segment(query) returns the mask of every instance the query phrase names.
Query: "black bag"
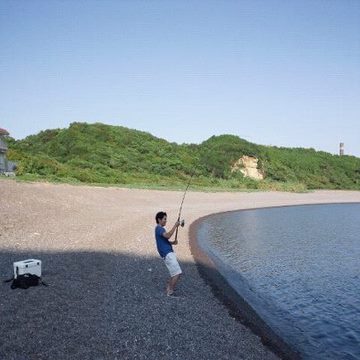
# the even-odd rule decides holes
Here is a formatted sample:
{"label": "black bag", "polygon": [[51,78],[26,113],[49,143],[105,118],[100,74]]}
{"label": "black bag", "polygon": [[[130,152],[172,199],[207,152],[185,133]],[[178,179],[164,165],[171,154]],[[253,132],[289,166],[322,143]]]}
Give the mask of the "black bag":
{"label": "black bag", "polygon": [[42,284],[41,279],[39,276],[32,274],[27,273],[22,275],[18,275],[16,279],[13,279],[12,286],[11,284],[11,289],[22,288],[22,289],[26,289],[30,287],[31,286],[38,286],[41,282]]}

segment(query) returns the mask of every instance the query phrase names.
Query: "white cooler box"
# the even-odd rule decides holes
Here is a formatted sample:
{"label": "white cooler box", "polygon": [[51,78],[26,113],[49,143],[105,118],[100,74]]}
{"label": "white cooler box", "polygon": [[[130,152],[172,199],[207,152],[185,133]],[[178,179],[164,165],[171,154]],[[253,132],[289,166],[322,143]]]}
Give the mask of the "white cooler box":
{"label": "white cooler box", "polygon": [[14,269],[14,278],[16,279],[18,275],[22,275],[27,273],[36,275],[40,277],[41,277],[41,260],[33,259],[29,259],[25,260],[16,262],[13,263]]}

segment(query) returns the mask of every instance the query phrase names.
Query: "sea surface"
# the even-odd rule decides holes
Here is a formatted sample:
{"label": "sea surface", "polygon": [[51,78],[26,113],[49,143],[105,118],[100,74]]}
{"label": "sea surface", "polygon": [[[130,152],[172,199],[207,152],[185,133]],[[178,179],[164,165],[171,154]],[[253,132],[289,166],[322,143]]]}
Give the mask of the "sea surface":
{"label": "sea surface", "polygon": [[283,207],[238,211],[212,215],[204,220],[199,227],[197,235],[201,246],[215,262],[219,270],[231,285],[254,309],[288,344],[301,353],[304,359],[333,359],[360,360],[360,203],[352,204],[312,205]]}

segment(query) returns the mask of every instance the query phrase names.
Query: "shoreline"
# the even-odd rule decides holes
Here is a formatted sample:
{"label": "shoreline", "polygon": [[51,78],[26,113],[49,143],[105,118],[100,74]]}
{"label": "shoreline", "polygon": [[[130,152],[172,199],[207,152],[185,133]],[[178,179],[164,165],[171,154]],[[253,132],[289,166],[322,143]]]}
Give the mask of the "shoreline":
{"label": "shoreline", "polygon": [[[336,205],[349,204],[349,202],[335,202],[333,203],[318,203],[291,205],[286,205],[268,206],[242,209],[213,213],[199,218],[189,225],[189,243],[190,249],[200,273],[205,282],[210,286],[213,293],[229,310],[229,314],[253,331],[256,335],[260,336],[262,343],[269,348],[282,359],[293,360],[301,360],[301,353],[294,349],[265,322],[245,299],[236,291],[233,288],[217,268],[214,262],[204,249],[202,249],[196,236],[199,228],[203,221],[217,214],[225,214],[244,211],[301,206],[322,206],[332,204]],[[354,204],[360,204],[360,202],[351,202]]]}
{"label": "shoreline", "polygon": [[257,313],[252,307],[240,294],[236,292],[218,270],[212,259],[208,255],[201,247],[196,236],[197,230],[203,221],[213,215],[208,215],[197,220],[190,225],[189,234],[189,241],[190,249],[198,268],[199,272],[204,280],[210,287],[213,293],[229,310],[229,314],[244,325],[249,328],[257,335],[261,338],[262,343],[282,359],[287,360],[300,360],[302,355],[290,346],[278,335],[270,327]]}

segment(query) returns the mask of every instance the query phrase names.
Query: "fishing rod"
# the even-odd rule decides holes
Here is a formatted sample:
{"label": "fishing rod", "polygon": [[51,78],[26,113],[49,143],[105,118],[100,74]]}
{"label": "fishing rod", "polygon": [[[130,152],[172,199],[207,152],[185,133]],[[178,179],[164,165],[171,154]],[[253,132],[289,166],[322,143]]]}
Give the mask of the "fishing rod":
{"label": "fishing rod", "polygon": [[[185,190],[180,206],[177,221],[179,221],[180,223],[181,228],[182,227],[184,227],[185,223],[184,219],[180,222],[180,220],[182,208],[185,198],[186,194],[191,182],[193,175],[191,175],[191,176]],[[175,234],[175,238],[174,243],[176,244],[177,242],[177,238],[179,226],[178,228],[177,226]]]}

